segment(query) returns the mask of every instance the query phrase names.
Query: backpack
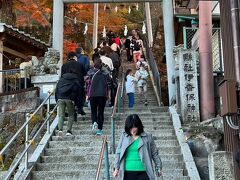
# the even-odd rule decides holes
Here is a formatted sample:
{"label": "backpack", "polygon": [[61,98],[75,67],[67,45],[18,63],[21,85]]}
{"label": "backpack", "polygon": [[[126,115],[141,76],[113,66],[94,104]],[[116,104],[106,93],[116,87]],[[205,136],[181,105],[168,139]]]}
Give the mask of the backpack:
{"label": "backpack", "polygon": [[133,46],[134,44],[133,49],[135,51],[139,51],[141,48],[141,46],[139,42],[134,42]]}
{"label": "backpack", "polygon": [[69,99],[75,101],[76,97],[78,94],[80,87],[81,87],[78,79],[73,76],[72,80],[64,77],[61,77],[57,84],[56,91],[56,100],[59,99]]}
{"label": "backpack", "polygon": [[[109,86],[109,78],[108,80],[109,75],[107,74],[103,74],[105,73],[101,70],[97,70],[99,71],[95,72],[91,79],[89,80],[88,85],[88,98],[92,97],[92,95],[100,94],[101,97],[104,93],[104,97],[105,95],[107,98]],[[100,85],[100,87],[96,87],[94,86],[93,88],[93,84],[94,82],[98,82],[96,83],[103,82],[97,85]]]}

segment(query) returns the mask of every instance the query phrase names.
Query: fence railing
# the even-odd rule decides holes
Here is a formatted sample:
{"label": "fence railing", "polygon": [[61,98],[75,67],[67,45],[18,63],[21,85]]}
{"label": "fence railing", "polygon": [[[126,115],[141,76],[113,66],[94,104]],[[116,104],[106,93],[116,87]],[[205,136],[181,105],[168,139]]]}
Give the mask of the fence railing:
{"label": "fence railing", "polygon": [[104,137],[100,153],[98,163],[97,169],[95,177],[95,180],[99,180],[99,178],[102,162],[104,156],[105,166],[105,176],[107,176],[103,179],[110,180],[109,168],[109,164],[108,149],[107,136],[104,136]]}
{"label": "fence railing", "polygon": [[114,106],[112,110],[111,119],[111,153],[114,154],[115,152],[115,121],[116,115],[115,117],[116,112],[120,113],[122,106],[123,108],[124,92],[124,77],[125,79],[124,75],[125,75],[124,69],[122,66],[122,76],[121,81],[118,85],[118,86],[115,98],[115,102]]}
{"label": "fence railing", "polygon": [[156,87],[157,95],[159,98],[159,106],[160,106],[162,101],[161,100],[162,95],[161,88],[161,76],[159,71],[158,68],[155,58],[152,51],[148,45],[147,41],[145,39],[145,44],[146,54],[148,58],[148,62],[150,67],[150,69],[153,75],[153,79],[154,83],[153,85]]}
{"label": "fence railing", "polygon": [[[214,73],[223,74],[224,70],[224,68],[222,56],[222,51],[221,36],[221,32],[220,28],[213,28],[212,31],[212,51],[213,69]],[[193,49],[198,50],[198,44],[199,34],[198,29],[200,28],[187,27],[183,27],[183,40],[184,48],[187,49]],[[197,65],[199,71],[199,61],[198,59]]]}
{"label": "fence railing", "polygon": [[[3,156],[10,147],[20,135],[22,133],[25,131],[25,147],[23,151],[21,153],[16,162],[15,161],[7,172],[6,177],[5,175],[4,180],[6,180],[10,179],[12,175],[13,175],[15,170],[19,165],[24,157],[25,157],[24,170],[27,171],[28,169],[28,154],[30,147],[34,145],[35,144],[35,140],[45,127],[46,127],[47,134],[48,133],[50,133],[50,119],[53,114],[55,111],[58,105],[56,104],[54,108],[50,111],[50,99],[53,94],[53,92],[49,93],[49,95],[48,96],[35,111],[31,114],[28,113],[26,116],[26,120],[25,122],[15,134],[3,148],[0,152],[0,159],[2,162],[3,165]],[[35,134],[32,139],[29,139],[29,125],[33,118],[43,107],[47,102],[47,111],[45,119],[43,123],[36,133]]]}
{"label": "fence railing", "polygon": [[21,89],[26,89],[27,87],[27,73],[26,69],[12,69],[8,70],[0,70],[0,82],[2,83],[0,89],[0,93],[5,93],[15,91],[17,91]]}

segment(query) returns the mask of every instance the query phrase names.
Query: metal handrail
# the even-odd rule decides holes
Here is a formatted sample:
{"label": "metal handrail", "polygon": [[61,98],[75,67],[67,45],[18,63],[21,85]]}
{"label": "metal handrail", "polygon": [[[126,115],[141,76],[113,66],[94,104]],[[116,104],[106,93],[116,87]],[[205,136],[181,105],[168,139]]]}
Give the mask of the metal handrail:
{"label": "metal handrail", "polygon": [[[111,153],[114,154],[115,152],[115,119],[116,107],[118,103],[118,114],[120,111],[120,100],[122,101],[121,104],[123,104],[123,100],[124,84],[124,69],[122,66],[122,82],[118,84],[118,86],[115,98],[115,102],[112,113],[111,118]],[[120,94],[120,88],[122,85],[121,92]]]}
{"label": "metal handrail", "polygon": [[115,116],[114,118],[116,111],[116,107],[119,100],[119,94],[121,83],[119,83],[118,86],[115,98],[115,101],[114,106],[112,111],[111,120],[111,149],[113,151],[111,151],[113,155],[115,152]]}
{"label": "metal handrail", "polygon": [[159,107],[160,105],[161,107],[161,101],[162,103],[161,97],[162,99],[161,84],[161,75],[158,69],[158,67],[156,61],[152,52],[148,45],[148,43],[145,37],[144,41],[146,49],[147,57],[148,57],[148,61],[150,68],[151,71],[153,76],[153,84],[155,92],[157,97]]}
{"label": "metal handrail", "polygon": [[125,76],[124,69],[122,66],[122,83],[121,94],[120,98],[121,97],[122,102],[123,104],[124,92],[124,88]]}
{"label": "metal handrail", "polygon": [[105,162],[105,171],[106,179],[109,180],[110,180],[109,168],[109,164],[108,149],[107,136],[104,136],[104,137],[100,153],[98,163],[97,170],[95,178],[95,180],[98,180],[99,178],[101,166],[102,164],[103,156],[104,154]]}
{"label": "metal handrail", "polygon": [[111,117],[113,117],[115,115],[117,107],[117,104],[119,100],[119,92],[121,84],[120,82],[118,85],[118,86],[115,98],[115,100],[113,108]]}
{"label": "metal handrail", "polygon": [[[47,132],[50,133],[50,121],[49,123],[50,118],[55,111],[58,105],[57,103],[51,112],[50,111],[50,99],[53,94],[54,90],[53,92],[49,92],[49,95],[31,115],[28,113],[26,116],[26,121],[15,134],[10,140],[4,147],[0,152],[0,158],[2,162],[3,160],[3,155],[4,153],[10,146],[15,140],[22,132],[25,128],[25,148],[18,159],[15,163],[8,171],[6,177],[3,179],[7,180],[11,177],[15,169],[16,169],[23,158],[25,155],[25,172],[28,168],[28,151],[31,146],[34,145],[34,142],[36,138],[47,123]],[[47,116],[44,122],[38,130],[31,140],[29,140],[28,135],[29,135],[28,128],[29,124],[34,116],[43,106],[48,100],[47,107]]]}

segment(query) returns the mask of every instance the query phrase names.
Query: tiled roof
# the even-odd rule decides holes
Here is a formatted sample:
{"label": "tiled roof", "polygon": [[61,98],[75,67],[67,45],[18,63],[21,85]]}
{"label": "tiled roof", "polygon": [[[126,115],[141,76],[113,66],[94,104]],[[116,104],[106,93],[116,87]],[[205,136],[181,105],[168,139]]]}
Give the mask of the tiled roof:
{"label": "tiled roof", "polygon": [[37,45],[35,46],[46,49],[46,48],[50,46],[49,45],[39,39],[36,38],[31,36],[30,34],[26,34],[24,31],[20,31],[19,29],[12,27],[14,26],[7,25],[4,23],[0,23],[0,33],[7,33],[7,34],[15,36],[20,38],[21,39],[28,41],[31,41],[33,45]]}

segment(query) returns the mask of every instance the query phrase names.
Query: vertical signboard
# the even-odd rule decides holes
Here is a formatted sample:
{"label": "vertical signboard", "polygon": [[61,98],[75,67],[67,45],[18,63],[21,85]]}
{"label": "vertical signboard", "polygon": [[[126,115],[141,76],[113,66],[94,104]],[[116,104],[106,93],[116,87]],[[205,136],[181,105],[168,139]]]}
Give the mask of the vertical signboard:
{"label": "vertical signboard", "polygon": [[199,102],[198,93],[197,72],[197,64],[196,66],[197,58],[197,53],[193,50],[187,50],[181,49],[178,54],[179,64],[179,71],[180,91],[181,111],[181,116],[183,120],[183,122],[187,124],[189,123],[193,123],[200,122],[199,111]]}

